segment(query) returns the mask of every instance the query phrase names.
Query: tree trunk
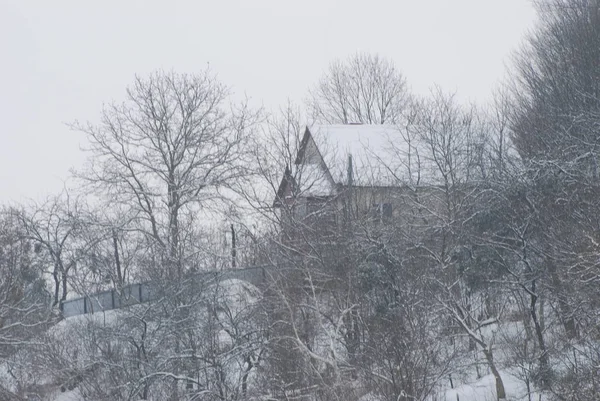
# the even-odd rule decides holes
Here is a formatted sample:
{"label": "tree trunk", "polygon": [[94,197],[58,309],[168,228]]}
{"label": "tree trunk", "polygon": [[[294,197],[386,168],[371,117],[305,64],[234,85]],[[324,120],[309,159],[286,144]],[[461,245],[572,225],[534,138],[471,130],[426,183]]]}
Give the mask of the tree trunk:
{"label": "tree trunk", "polygon": [[61,282],[62,287],[61,296],[59,302],[65,301],[67,298],[67,291],[68,293],[67,287],[68,269],[69,268],[65,269],[64,265],[60,259],[58,259],[56,272],[57,276],[57,277]]}
{"label": "tree trunk", "polygon": [[60,288],[60,281],[58,273],[58,267],[55,263],[54,269],[52,274],[54,282],[54,297],[53,306],[55,306],[59,303],[60,299],[59,300]]}
{"label": "tree trunk", "polygon": [[122,287],[124,283],[123,279],[123,275],[122,273],[119,253],[118,248],[118,244],[117,233],[115,229],[113,229],[113,243],[115,262],[117,276],[118,284],[119,287]]}
{"label": "tree trunk", "polygon": [[234,226],[232,223],[231,225],[232,245],[231,253],[232,261],[232,268],[236,268],[237,263],[236,258],[237,260],[236,238],[236,234],[235,231]]}
{"label": "tree trunk", "polygon": [[248,365],[244,372],[242,379],[242,396],[245,397],[247,396],[248,376],[250,372],[254,366],[251,359],[250,355],[249,354],[246,358],[246,362]]}
{"label": "tree trunk", "polygon": [[494,363],[493,358],[492,352],[488,349],[484,347],[483,351],[491,371],[495,378],[495,382],[497,395],[497,400],[506,400],[506,395],[505,390],[502,379]]}
{"label": "tree trunk", "polygon": [[551,261],[547,261],[547,265],[551,276],[552,284],[556,293],[559,307],[558,311],[568,339],[573,339],[578,337],[578,335],[571,305],[566,301],[564,294],[564,286],[558,274],[555,264]]}
{"label": "tree trunk", "polygon": [[543,327],[538,318],[536,305],[538,297],[536,294],[536,281],[533,279],[530,294],[531,299],[530,306],[530,314],[533,322],[536,335],[540,349],[539,364],[540,362],[540,374],[541,384],[543,389],[547,388],[549,381],[549,377],[550,371],[548,355],[544,337],[543,334]]}
{"label": "tree trunk", "polygon": [[168,215],[169,220],[168,235],[168,250],[169,266],[174,269],[169,273],[175,275],[180,280],[182,276],[182,267],[180,262],[179,253],[179,211],[180,205],[179,200],[178,189],[175,184],[175,176],[172,170],[169,172],[168,195]]}
{"label": "tree trunk", "polygon": [[67,271],[63,269],[61,272],[62,272],[62,292],[61,301],[65,301],[67,298],[67,281],[68,275]]}

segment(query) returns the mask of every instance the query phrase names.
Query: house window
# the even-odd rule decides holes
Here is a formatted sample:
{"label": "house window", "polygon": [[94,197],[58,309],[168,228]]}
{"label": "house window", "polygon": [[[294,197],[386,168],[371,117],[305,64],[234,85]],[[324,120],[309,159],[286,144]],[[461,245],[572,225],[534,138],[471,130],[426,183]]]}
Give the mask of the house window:
{"label": "house window", "polygon": [[305,198],[298,198],[294,204],[292,206],[292,214],[294,218],[300,220],[304,218],[307,214],[307,203]]}
{"label": "house window", "polygon": [[383,203],[381,207],[381,213],[382,219],[387,220],[391,219],[392,217],[392,204],[390,203]]}
{"label": "house window", "polygon": [[381,221],[385,222],[391,220],[393,213],[392,203],[373,203],[369,214],[372,219],[376,222],[381,222]]}

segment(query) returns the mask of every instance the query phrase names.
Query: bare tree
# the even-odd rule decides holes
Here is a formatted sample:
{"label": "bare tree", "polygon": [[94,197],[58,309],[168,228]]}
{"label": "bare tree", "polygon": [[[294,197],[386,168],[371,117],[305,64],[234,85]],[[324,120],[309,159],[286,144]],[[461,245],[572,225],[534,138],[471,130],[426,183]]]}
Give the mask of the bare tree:
{"label": "bare tree", "polygon": [[83,229],[82,219],[84,213],[84,205],[80,198],[70,196],[66,191],[60,195],[50,198],[40,205],[33,205],[28,209],[20,210],[17,214],[26,236],[33,243],[43,259],[43,263],[47,265],[46,271],[53,279],[53,302],[55,306],[67,299],[68,292],[76,284],[73,275],[77,268],[78,263],[84,255],[84,249],[87,245],[80,235]]}
{"label": "bare tree", "polygon": [[173,283],[165,281],[153,285],[151,289],[159,299],[156,303],[138,304],[122,310],[84,315],[78,319],[63,321],[57,329],[48,331],[43,342],[27,356],[32,360],[39,356],[34,372],[44,372],[43,378],[48,394],[54,389],[65,391],[77,388],[83,398],[92,399],[149,400],[184,399],[225,400],[229,401],[244,400],[256,391],[254,372],[261,359],[264,340],[260,312],[256,305],[261,292],[251,285],[235,280],[221,280],[216,276],[208,274]]}
{"label": "bare tree", "polygon": [[400,121],[409,98],[405,79],[392,61],[379,56],[366,53],[358,53],[343,61],[334,61],[319,82],[310,92],[308,104],[314,119],[318,122],[332,124],[336,123],[341,124],[357,123],[372,124],[394,124]]}
{"label": "bare tree", "polygon": [[75,123],[73,127],[87,135],[89,141],[90,167],[78,175],[97,189],[99,195],[109,205],[126,205],[135,211],[139,228],[163,254],[163,265],[176,275],[181,275],[186,254],[184,221],[189,222],[202,210],[226,200],[223,194],[248,173],[244,166],[246,146],[249,132],[258,117],[244,103],[240,107],[228,104],[229,90],[215,78],[211,71],[207,70],[195,76],[170,72],[157,72],[146,78],[137,77],[134,83],[127,91],[126,101],[121,104],[112,103],[103,109],[100,123],[96,125]]}
{"label": "bare tree", "polygon": [[525,44],[515,56],[515,71],[510,80],[512,102],[509,115],[515,143],[521,155],[529,160],[578,161],[578,166],[586,165],[590,172],[597,175],[598,122],[600,115],[600,85],[597,78],[600,73],[600,45],[600,6],[596,0],[540,0],[535,2],[540,20],[540,26],[527,37]]}
{"label": "bare tree", "polygon": [[33,328],[44,323],[44,316],[43,312],[50,304],[51,299],[45,288],[43,277],[43,272],[35,257],[33,242],[28,239],[20,223],[15,210],[3,209],[0,212],[0,294],[0,358],[6,356],[7,349],[20,343],[22,339],[29,337]]}
{"label": "bare tree", "polygon": [[38,263],[34,249],[34,243],[28,239],[14,209],[0,209],[0,366],[4,373],[0,379],[0,398],[11,400],[24,400],[29,389],[28,375],[22,374],[36,369],[35,358],[27,358],[22,355],[29,352],[35,356],[35,347],[40,344],[39,336],[55,322],[51,307],[52,297],[46,290],[42,266]]}
{"label": "bare tree", "polygon": [[[523,206],[529,211],[527,237],[530,277],[529,289],[532,305],[536,303],[538,290],[547,293],[563,331],[563,337],[554,338],[571,351],[571,342],[586,342],[596,327],[588,317],[597,313],[597,291],[591,289],[600,277],[597,266],[599,252],[598,241],[598,158],[600,115],[600,45],[600,5],[598,1],[570,0],[548,0],[536,2],[541,24],[531,33],[515,58],[515,70],[510,79],[510,97],[508,107],[509,124],[516,147],[523,160],[527,186],[521,189]],[[580,381],[569,395],[569,399],[585,399],[596,385],[587,381]],[[579,375],[567,370],[551,380],[547,376],[544,387],[556,391],[556,383],[572,380]],[[583,371],[594,365],[591,358],[582,358],[577,362]],[[546,357],[546,365],[549,358],[569,359],[564,352],[556,352]],[[567,362],[575,370],[580,370]]]}

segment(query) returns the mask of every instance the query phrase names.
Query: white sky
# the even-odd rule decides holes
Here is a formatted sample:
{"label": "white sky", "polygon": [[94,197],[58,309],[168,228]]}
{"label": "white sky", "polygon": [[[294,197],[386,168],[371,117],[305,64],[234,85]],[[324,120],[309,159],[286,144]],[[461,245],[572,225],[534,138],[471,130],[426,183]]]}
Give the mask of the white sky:
{"label": "white sky", "polygon": [[103,102],[122,99],[126,87],[136,74],[145,74],[158,68],[187,72],[203,70],[208,62],[219,77],[239,95],[245,94],[269,108],[274,108],[290,99],[299,103],[334,58],[345,58],[358,50],[377,53],[394,60],[415,93],[425,93],[434,82],[447,90],[456,91],[462,99],[487,100],[496,83],[503,77],[510,52],[518,46],[527,30],[533,26],[535,16],[530,0],[294,0],[198,0],[180,1],[104,0],[100,1],[0,0],[0,203],[41,197],[61,189],[70,167],[81,165],[85,157],[79,150],[83,135],[69,130],[65,123],[76,119],[96,121]]}

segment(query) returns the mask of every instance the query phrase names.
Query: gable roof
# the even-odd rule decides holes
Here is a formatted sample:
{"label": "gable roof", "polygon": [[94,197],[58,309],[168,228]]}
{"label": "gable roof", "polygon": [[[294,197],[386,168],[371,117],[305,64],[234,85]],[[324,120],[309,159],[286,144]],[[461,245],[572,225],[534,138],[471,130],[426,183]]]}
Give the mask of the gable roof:
{"label": "gable roof", "polygon": [[293,171],[286,170],[277,195],[281,196],[286,191],[285,187],[293,182],[295,195],[307,197],[333,196],[339,187],[351,184],[355,186],[375,186],[384,187],[399,186],[413,181],[417,160],[411,153],[415,150],[402,132],[397,127],[389,125],[375,125],[349,124],[347,125],[314,125],[306,127],[298,151]]}
{"label": "gable roof", "polygon": [[347,125],[316,125],[307,127],[296,164],[310,164],[310,160],[306,156],[307,148],[312,139],[320,157],[335,184],[347,185],[351,183],[356,186],[396,186],[408,181],[406,159],[409,149],[407,142],[399,129],[390,125],[372,125],[351,124]]}
{"label": "gable roof", "polygon": [[281,182],[278,188],[275,199],[273,203],[273,207],[281,207],[283,202],[291,195],[294,189],[297,185],[291,171],[287,165]]}

